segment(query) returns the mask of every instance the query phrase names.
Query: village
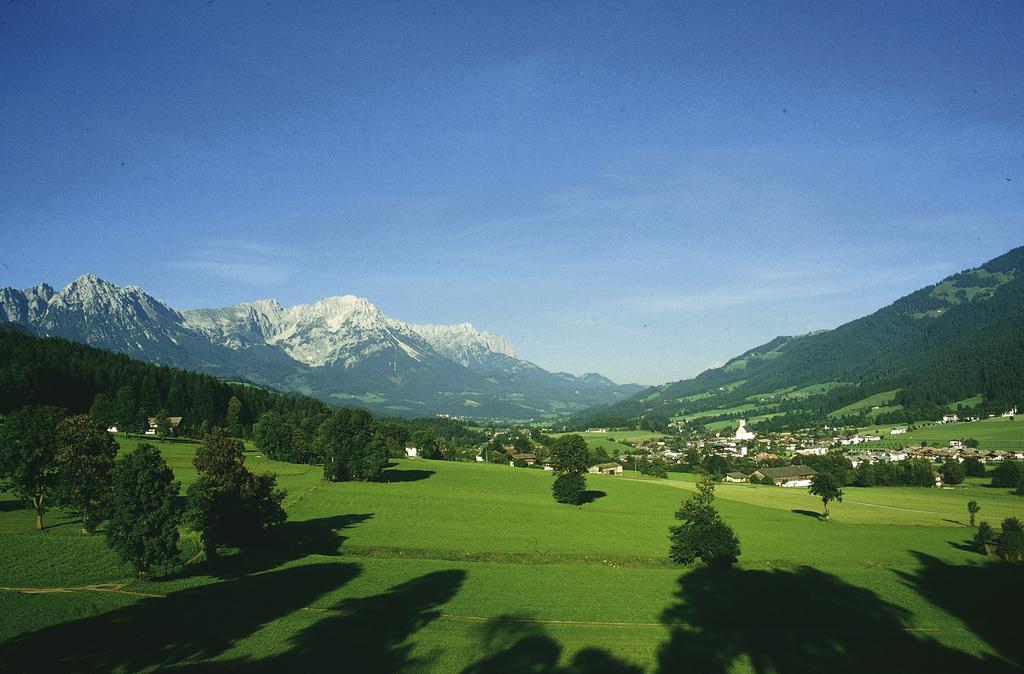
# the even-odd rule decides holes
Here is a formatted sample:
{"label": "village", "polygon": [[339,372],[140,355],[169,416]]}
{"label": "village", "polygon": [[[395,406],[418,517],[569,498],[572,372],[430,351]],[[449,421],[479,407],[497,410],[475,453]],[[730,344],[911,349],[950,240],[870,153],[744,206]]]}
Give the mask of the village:
{"label": "village", "polygon": [[[652,433],[636,438],[638,432],[596,427],[580,431],[591,446],[590,474],[623,475],[629,471],[657,475],[661,472],[714,472],[723,482],[768,484],[783,487],[808,487],[817,471],[812,465],[839,455],[855,470],[864,465],[897,464],[911,460],[925,461],[936,469],[934,486],[943,487],[941,467],[952,461],[962,464],[969,460],[988,467],[1009,460],[1024,460],[1024,448],[978,448],[978,442],[970,437],[970,425],[980,418],[949,413],[934,421],[915,425],[895,425],[885,430],[866,431],[825,426],[802,431],[759,434],[749,428],[745,419],[740,419],[735,432],[695,433],[679,425],[672,428],[673,434]],[[545,450],[551,437],[563,434],[550,428],[506,427],[486,429],[491,441],[470,452],[471,460],[554,471],[556,466]],[[903,442],[915,429],[941,425],[958,437],[942,442]],[[405,456],[416,457],[419,449],[407,442]],[[1014,407],[999,416],[1011,422],[1018,411]],[[652,465],[662,467],[645,473],[644,469]]]}

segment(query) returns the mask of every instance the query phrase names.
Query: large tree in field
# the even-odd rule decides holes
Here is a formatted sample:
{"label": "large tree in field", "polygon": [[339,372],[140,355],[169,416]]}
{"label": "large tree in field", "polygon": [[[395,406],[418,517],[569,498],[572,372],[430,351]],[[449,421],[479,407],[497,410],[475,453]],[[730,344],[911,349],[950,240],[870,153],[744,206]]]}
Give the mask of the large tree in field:
{"label": "large tree in field", "polygon": [[220,545],[237,545],[246,543],[266,527],[283,522],[287,516],[281,505],[286,492],[276,487],[276,476],[268,473],[256,475],[245,468],[242,442],[229,436],[226,429],[216,428],[207,433],[192,462],[199,473],[198,479],[188,490],[188,504],[183,520],[188,527],[199,533],[208,559],[215,556]]}
{"label": "large tree in field", "polygon": [[698,559],[710,566],[721,568],[729,567],[736,562],[740,553],[739,542],[732,529],[723,521],[713,505],[714,498],[715,482],[711,476],[706,476],[697,484],[697,492],[682,503],[675,516],[681,523],[670,528],[670,559],[681,564],[689,564]]}
{"label": "large tree in field", "polygon": [[360,480],[372,480],[379,477],[388,463],[387,443],[377,433],[374,419],[367,411],[356,409],[340,409],[321,424],[318,430],[315,444],[324,464],[324,478],[333,481]]}
{"label": "large tree in field", "polygon": [[13,491],[17,496],[31,502],[36,514],[35,529],[41,529],[46,500],[55,488],[58,474],[55,462],[57,444],[56,425],[66,415],[62,408],[46,406],[28,406],[11,413],[0,420],[0,489]]}
{"label": "large tree in field", "polygon": [[272,459],[284,461],[294,461],[293,453],[295,434],[295,428],[280,414],[272,410],[263,414],[252,428],[253,440],[256,446],[263,454]]}
{"label": "large tree in field", "polygon": [[582,501],[586,485],[585,473],[588,467],[588,450],[585,439],[578,434],[562,435],[551,446],[551,456],[554,461],[556,475],[552,488],[553,497],[557,502],[579,505]]}
{"label": "large tree in field", "polygon": [[61,503],[79,511],[83,519],[83,532],[92,533],[104,517],[110,501],[112,472],[118,449],[117,444],[101,423],[86,415],[79,415],[62,420],[57,426],[57,451],[55,460],[59,476],[59,492]]}
{"label": "large tree in field", "polygon": [[817,472],[812,479],[812,483],[809,488],[810,493],[821,498],[824,508],[823,517],[827,522],[830,516],[829,507],[829,503],[833,501],[842,502],[843,494],[841,487],[842,483],[840,477],[833,473],[828,471]]}
{"label": "large tree in field", "polygon": [[112,496],[106,533],[108,543],[120,556],[131,564],[140,577],[148,574],[152,568],[165,566],[177,560],[179,535],[177,499],[180,487],[159,451],[151,445],[143,443],[115,463],[112,484]]}

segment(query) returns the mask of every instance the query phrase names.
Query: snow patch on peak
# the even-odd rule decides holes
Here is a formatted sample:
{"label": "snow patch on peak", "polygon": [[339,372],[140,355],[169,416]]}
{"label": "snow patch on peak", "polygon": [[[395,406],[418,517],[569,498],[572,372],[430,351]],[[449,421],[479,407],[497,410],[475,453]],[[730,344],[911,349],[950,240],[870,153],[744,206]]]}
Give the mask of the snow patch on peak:
{"label": "snow patch on peak", "polygon": [[505,338],[488,332],[478,332],[469,322],[453,325],[410,325],[409,327],[433,347],[440,354],[466,367],[476,364],[485,365],[496,356],[517,357],[515,351]]}

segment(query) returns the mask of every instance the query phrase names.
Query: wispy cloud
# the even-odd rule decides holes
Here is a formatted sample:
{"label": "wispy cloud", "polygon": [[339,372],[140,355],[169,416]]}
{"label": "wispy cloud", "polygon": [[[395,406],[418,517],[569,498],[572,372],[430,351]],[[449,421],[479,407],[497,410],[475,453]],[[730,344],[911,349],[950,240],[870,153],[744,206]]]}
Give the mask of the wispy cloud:
{"label": "wispy cloud", "polygon": [[165,263],[175,270],[203,274],[255,286],[267,287],[282,283],[291,276],[296,257],[293,251],[272,244],[234,239],[207,240],[178,258]]}

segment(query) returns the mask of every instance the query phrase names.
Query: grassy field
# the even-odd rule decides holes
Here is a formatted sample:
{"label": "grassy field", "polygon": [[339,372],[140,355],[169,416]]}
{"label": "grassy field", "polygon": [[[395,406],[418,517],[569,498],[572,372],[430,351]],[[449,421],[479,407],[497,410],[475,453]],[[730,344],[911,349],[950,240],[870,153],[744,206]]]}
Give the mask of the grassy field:
{"label": "grassy field", "polygon": [[[628,448],[620,442],[634,443],[640,441],[664,439],[663,435],[656,432],[637,430],[629,431],[611,431],[604,433],[597,432],[593,433],[581,432],[577,434],[583,437],[589,446],[595,448],[603,448],[612,456],[619,454]],[[551,437],[558,437],[566,433],[551,433]]]}
{"label": "grassy field", "polygon": [[[881,441],[859,445],[863,448],[878,447],[891,447],[917,445],[924,440],[932,446],[947,446],[950,440],[972,438],[978,441],[979,449],[988,450],[1024,450],[1024,418],[1012,421],[1008,418],[997,417],[970,422],[962,422],[947,424],[932,424],[919,427],[902,435],[890,436],[889,431],[894,425],[871,426],[860,430],[864,433],[876,433],[882,437]],[[906,427],[904,423],[895,426]]]}
{"label": "grassy field", "polygon": [[[999,604],[1014,605],[1021,597],[1020,566],[991,562],[963,547],[970,536],[964,503],[974,497],[994,524],[1007,515],[1024,516],[1024,499],[973,482],[960,489],[849,489],[828,523],[817,520],[820,503],[803,490],[723,483],[716,504],[742,540],[741,568],[728,572],[681,569],[667,562],[667,531],[680,500],[693,491],[695,476],[674,473],[668,481],[636,477],[588,477],[588,502],[580,508],[555,504],[550,497],[551,473],[507,466],[398,460],[378,483],[324,484],[318,468],[272,462],[252,454],[246,460],[252,470],[273,470],[287,489],[289,519],[258,546],[211,563],[194,563],[159,581],[135,581],[98,536],[81,535],[75,519],[56,509],[47,514],[45,531],[34,532],[32,513],[2,494],[0,506],[0,671],[288,671],[336,669],[360,672],[908,671],[1016,671],[1024,661],[1012,624],[998,620]],[[195,444],[160,444],[183,485],[195,479],[190,460]]]}

